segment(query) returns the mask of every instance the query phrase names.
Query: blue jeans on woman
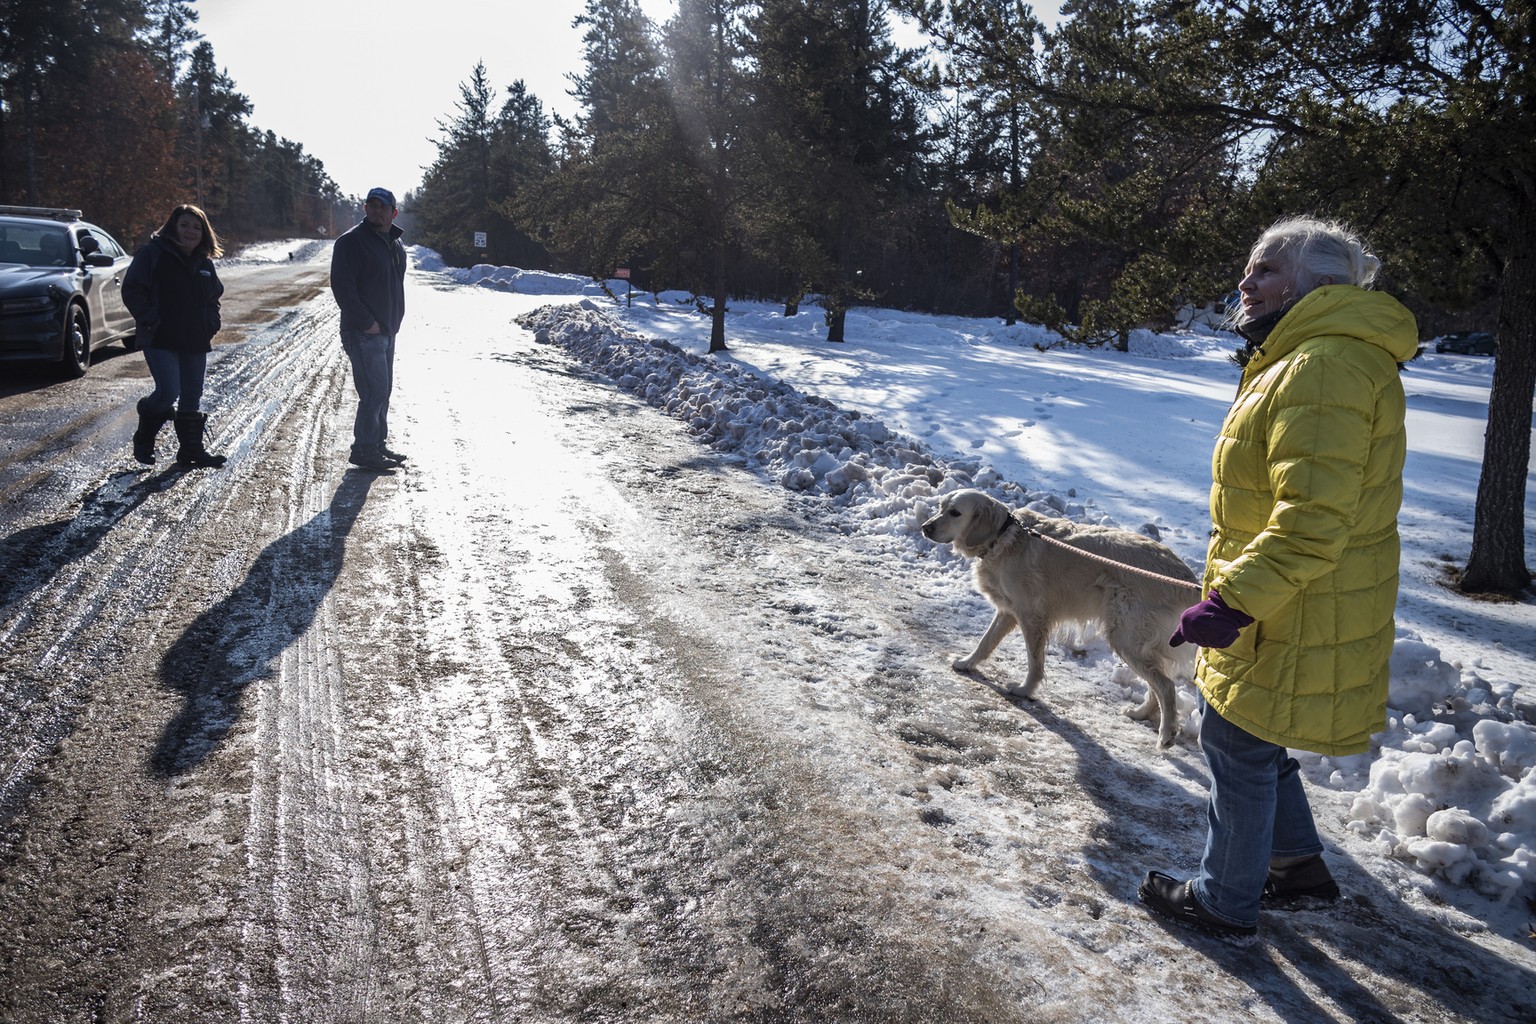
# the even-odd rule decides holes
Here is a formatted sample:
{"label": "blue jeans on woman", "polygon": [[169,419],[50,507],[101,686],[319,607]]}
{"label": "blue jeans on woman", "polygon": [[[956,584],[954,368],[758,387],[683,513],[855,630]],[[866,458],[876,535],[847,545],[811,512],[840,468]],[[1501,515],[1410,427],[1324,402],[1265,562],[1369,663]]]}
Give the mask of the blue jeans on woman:
{"label": "blue jeans on woman", "polygon": [[143,354],[155,385],[154,391],[139,402],[139,411],[147,415],[169,415],[173,408],[182,415],[199,411],[205,382],[207,353],[174,351],[151,346],[143,348]]}
{"label": "blue jeans on woman", "polygon": [[1211,781],[1207,816],[1209,833],[1198,876],[1192,881],[1192,890],[1199,903],[1213,915],[1233,925],[1256,926],[1259,917],[1260,901],[1271,858],[1299,858],[1324,852],[1303,787],[1298,763],[1284,747],[1259,739],[1222,718],[1200,698],[1200,745],[1210,767]]}
{"label": "blue jeans on woman", "polygon": [[380,333],[371,335],[358,330],[342,331],[342,344],[351,364],[358,402],[354,425],[353,455],[375,455],[380,452],[388,433],[388,406],[392,391],[393,366],[395,343],[394,336]]}

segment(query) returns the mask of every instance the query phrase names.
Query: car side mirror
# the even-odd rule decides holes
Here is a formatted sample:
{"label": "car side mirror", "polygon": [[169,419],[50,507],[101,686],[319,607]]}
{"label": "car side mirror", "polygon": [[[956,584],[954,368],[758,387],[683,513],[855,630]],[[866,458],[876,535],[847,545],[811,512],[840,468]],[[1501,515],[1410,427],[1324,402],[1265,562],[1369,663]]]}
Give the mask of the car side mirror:
{"label": "car side mirror", "polygon": [[83,256],[88,256],[100,250],[100,243],[95,237],[87,234],[83,234],[78,243],[78,249]]}
{"label": "car side mirror", "polygon": [[115,261],[113,257],[107,253],[97,252],[90,252],[83,255],[83,261],[87,266],[98,267],[110,267],[114,265]]}

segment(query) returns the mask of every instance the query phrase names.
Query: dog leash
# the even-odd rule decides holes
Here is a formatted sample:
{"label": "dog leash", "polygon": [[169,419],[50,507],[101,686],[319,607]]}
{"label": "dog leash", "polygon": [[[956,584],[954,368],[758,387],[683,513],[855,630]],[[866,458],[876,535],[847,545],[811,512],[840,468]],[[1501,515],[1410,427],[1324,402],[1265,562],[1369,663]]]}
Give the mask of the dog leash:
{"label": "dog leash", "polygon": [[1026,535],[1037,538],[1055,546],[1109,566],[1167,584],[1183,588],[1198,593],[1204,593],[1200,584],[1156,573],[1120,562],[1082,549],[1044,534],[1036,529],[1025,526],[1010,517],[1010,521],[1019,527]]}

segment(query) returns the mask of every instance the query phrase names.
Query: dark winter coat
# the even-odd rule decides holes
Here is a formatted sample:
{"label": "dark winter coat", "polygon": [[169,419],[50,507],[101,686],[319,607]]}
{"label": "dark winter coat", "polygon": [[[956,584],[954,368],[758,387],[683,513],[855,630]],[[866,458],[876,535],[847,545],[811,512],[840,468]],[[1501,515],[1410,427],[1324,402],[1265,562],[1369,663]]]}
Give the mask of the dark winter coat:
{"label": "dark winter coat", "polygon": [[395,336],[404,318],[405,306],[403,282],[406,269],[406,252],[400,240],[402,232],[398,226],[390,225],[387,239],[364,220],[338,237],[333,247],[331,266],[331,289],[341,312],[340,330],[345,331],[366,331],[376,322],[383,333]]}
{"label": "dark winter coat", "polygon": [[190,257],[172,242],[156,237],[137,251],[125,275],[122,289],[123,301],[136,320],[138,344],[142,347],[181,352],[210,352],[212,339],[221,326],[220,299],[224,291],[211,260],[205,257]]}

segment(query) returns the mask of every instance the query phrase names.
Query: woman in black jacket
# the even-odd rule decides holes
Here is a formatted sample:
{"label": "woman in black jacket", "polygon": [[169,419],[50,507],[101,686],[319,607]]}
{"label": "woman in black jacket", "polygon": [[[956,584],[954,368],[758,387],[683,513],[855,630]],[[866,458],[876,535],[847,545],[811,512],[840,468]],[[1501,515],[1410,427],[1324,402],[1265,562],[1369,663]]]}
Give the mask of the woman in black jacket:
{"label": "woman in black jacket", "polygon": [[222,248],[203,210],[187,203],[176,207],[165,223],[135,255],[124,279],[123,299],[137,322],[137,337],[156,387],[153,392],[138,402],[139,424],[133,438],[134,457],[143,464],[153,464],[155,436],[165,423],[174,420],[178,440],[177,463],[184,466],[223,466],[226,457],[209,453],[202,445],[207,416],[199,410],[211,339],[221,326],[219,301],[224,291],[211,260],[222,255]]}

